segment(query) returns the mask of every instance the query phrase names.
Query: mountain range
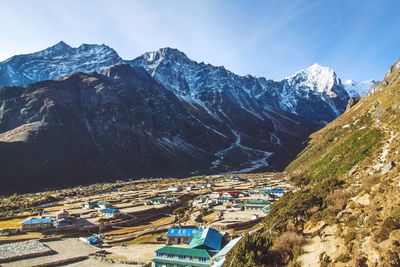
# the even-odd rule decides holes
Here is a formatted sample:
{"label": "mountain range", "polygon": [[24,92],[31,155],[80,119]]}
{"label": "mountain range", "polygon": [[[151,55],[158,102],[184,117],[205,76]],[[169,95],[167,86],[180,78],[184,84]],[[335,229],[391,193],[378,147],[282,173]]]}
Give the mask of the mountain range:
{"label": "mountain range", "polygon": [[306,144],[310,134],[327,124],[345,111],[350,95],[367,93],[365,82],[360,88],[356,82],[343,84],[332,69],[315,64],[280,81],[275,81],[249,75],[239,76],[224,68],[196,62],[177,49],[165,48],[144,54],[132,60],[124,60],[111,48],[105,45],[92,45],[84,44],[75,49],[61,42],[45,50],[26,55],[18,55],[0,63],[0,112],[0,158],[2,173],[1,181],[6,181],[11,191],[27,185],[39,187],[83,183],[120,178],[132,178],[150,176],[177,176],[200,173],[245,172],[260,170],[282,170]]}

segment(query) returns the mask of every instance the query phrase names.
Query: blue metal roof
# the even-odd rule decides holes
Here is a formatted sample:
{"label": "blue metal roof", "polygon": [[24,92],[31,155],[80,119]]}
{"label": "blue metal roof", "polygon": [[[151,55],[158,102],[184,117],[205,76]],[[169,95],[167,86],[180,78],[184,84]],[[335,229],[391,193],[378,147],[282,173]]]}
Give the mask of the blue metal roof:
{"label": "blue metal roof", "polygon": [[94,245],[92,244],[97,244],[102,243],[100,242],[102,241],[97,238],[93,237],[89,237],[88,239],[87,237],[88,243]]}
{"label": "blue metal roof", "polygon": [[222,235],[216,230],[212,228],[206,228],[196,233],[189,245],[189,247],[194,248],[205,248],[215,250],[221,250]]}
{"label": "blue metal roof", "polygon": [[169,237],[175,237],[179,236],[184,237],[190,237],[194,236],[197,232],[202,230],[203,229],[191,228],[170,228],[167,233],[166,236]]}
{"label": "blue metal roof", "polygon": [[102,213],[115,213],[119,212],[119,210],[114,208],[106,208],[99,211]]}
{"label": "blue metal roof", "polygon": [[269,193],[284,193],[284,190],[282,189],[271,189],[266,191]]}
{"label": "blue metal roof", "polygon": [[25,225],[34,224],[48,223],[52,223],[56,220],[55,219],[50,217],[45,217],[47,218],[33,218],[23,221],[21,224]]}

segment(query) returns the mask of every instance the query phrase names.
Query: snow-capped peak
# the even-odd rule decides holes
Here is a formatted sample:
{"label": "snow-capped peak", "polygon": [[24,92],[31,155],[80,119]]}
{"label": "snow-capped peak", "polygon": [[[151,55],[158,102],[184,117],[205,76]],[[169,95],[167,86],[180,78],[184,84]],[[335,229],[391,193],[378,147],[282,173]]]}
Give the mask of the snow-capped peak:
{"label": "snow-capped peak", "polygon": [[64,49],[67,48],[71,48],[71,46],[70,46],[66,43],[63,41],[61,41],[51,47],[52,48],[60,48],[58,49],[62,48]]}
{"label": "snow-capped peak", "polygon": [[296,88],[307,87],[311,89],[320,93],[324,92],[330,97],[336,97],[336,93],[332,90],[335,84],[340,84],[340,80],[338,78],[336,74],[331,68],[325,67],[316,63],[305,69],[301,70],[292,76],[285,78],[290,84],[297,84]]}
{"label": "snow-capped peak", "polygon": [[166,47],[164,48],[160,48],[159,50],[155,51],[148,52],[144,54],[144,57],[146,60],[154,62],[155,61],[160,61],[167,58],[176,57],[180,57],[186,59],[188,59],[186,55],[182,52],[175,48]]}
{"label": "snow-capped peak", "polygon": [[26,85],[33,82],[51,79],[55,79],[78,72],[83,72],[90,73],[95,71],[98,72],[113,65],[123,63],[123,61],[113,49],[105,45],[89,44],[83,44],[76,48],[72,47],[62,41],[50,47],[34,53],[23,55],[18,55],[10,58],[3,62],[0,62],[0,70],[4,70],[0,75],[0,87],[6,85]]}

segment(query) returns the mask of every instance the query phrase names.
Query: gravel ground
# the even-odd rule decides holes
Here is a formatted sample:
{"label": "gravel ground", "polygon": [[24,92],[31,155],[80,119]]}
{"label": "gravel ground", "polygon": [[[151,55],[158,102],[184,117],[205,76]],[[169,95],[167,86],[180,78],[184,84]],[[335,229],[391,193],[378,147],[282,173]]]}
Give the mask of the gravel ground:
{"label": "gravel ground", "polygon": [[143,266],[141,265],[131,265],[115,263],[109,263],[104,261],[100,261],[95,259],[89,259],[75,263],[65,265],[63,266],[74,267],[112,267],[125,267],[130,266],[128,267]]}
{"label": "gravel ground", "polygon": [[117,246],[107,249],[106,250],[116,256],[128,260],[145,263],[149,262],[155,255],[154,251],[164,246],[164,244],[142,244],[138,245],[130,245],[126,247]]}
{"label": "gravel ground", "polygon": [[56,261],[63,260],[75,257],[83,256],[88,255],[95,252],[101,249],[85,244],[77,239],[73,238],[64,239],[57,241],[45,242],[43,243],[58,254],[22,260],[12,262],[3,264],[2,266],[16,266],[21,267],[38,265]]}
{"label": "gravel ground", "polygon": [[0,245],[0,262],[3,260],[13,258],[15,257],[26,256],[37,254],[46,254],[51,253],[51,249],[50,249],[37,240],[29,240],[27,241],[17,242],[5,244]]}

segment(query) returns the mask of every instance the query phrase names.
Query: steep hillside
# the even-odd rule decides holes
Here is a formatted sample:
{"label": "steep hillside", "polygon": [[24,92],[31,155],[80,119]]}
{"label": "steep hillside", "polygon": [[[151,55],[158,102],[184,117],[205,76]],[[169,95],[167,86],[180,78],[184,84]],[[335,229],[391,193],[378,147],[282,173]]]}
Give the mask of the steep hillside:
{"label": "steep hillside", "polygon": [[247,266],[276,264],[285,262],[292,266],[373,266],[400,266],[400,152],[400,61],[390,69],[382,82],[375,86],[376,90],[368,96],[362,99],[338,118],[319,131],[311,135],[308,146],[286,169],[287,173],[300,188],[285,196],[275,204],[262,229],[244,238],[242,243],[231,253],[227,261],[232,266],[243,266],[243,262],[249,262]]}

